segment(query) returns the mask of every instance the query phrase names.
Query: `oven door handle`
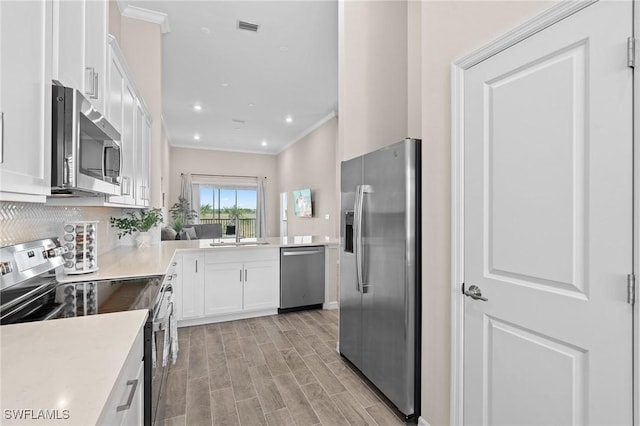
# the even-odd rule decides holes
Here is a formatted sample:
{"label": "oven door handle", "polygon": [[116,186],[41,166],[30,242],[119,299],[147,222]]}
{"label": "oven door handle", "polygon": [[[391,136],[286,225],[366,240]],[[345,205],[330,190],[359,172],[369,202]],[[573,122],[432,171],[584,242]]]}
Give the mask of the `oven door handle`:
{"label": "oven door handle", "polygon": [[[0,321],[18,312],[23,310],[34,303],[42,297],[56,291],[57,287],[57,283],[55,282],[48,282],[42,285],[18,298],[0,307]],[[51,287],[45,290],[43,290],[49,286]],[[11,310],[7,312],[8,309],[12,309]]]}
{"label": "oven door handle", "polygon": [[153,332],[164,330],[168,329],[170,319],[173,312],[173,302],[169,302],[166,309],[165,314],[161,317],[158,316],[159,312],[156,312],[153,322]]}
{"label": "oven door handle", "polygon": [[49,320],[55,318],[57,318],[60,313],[64,311],[67,306],[67,304],[62,304],[53,310],[42,319],[45,320]]}

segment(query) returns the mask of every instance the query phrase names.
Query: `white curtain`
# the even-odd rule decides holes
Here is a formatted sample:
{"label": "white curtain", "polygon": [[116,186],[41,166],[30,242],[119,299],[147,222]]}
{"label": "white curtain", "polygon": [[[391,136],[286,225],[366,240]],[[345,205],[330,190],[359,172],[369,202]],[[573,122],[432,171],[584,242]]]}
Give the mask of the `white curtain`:
{"label": "white curtain", "polygon": [[[181,192],[180,196],[186,200],[189,204],[193,210],[199,211],[199,186],[195,184],[195,188],[194,188],[192,176],[190,173],[182,173]],[[199,223],[199,219],[197,216],[194,223]],[[196,195],[194,198],[194,193]]]}
{"label": "white curtain", "polygon": [[256,235],[258,238],[262,238],[266,237],[266,225],[267,221],[266,214],[266,198],[265,185],[266,179],[258,177],[257,180],[257,197],[256,220]]}

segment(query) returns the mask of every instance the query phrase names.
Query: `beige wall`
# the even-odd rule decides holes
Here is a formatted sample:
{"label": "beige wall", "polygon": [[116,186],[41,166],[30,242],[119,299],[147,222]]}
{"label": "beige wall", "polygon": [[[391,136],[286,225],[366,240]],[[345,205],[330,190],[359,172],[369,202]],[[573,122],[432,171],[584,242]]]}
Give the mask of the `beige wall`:
{"label": "beige wall", "polygon": [[255,176],[266,177],[267,232],[267,236],[277,236],[279,232],[278,223],[279,219],[278,212],[279,201],[277,179],[277,164],[276,157],[272,155],[250,154],[222,151],[179,148],[170,147],[169,197],[166,199],[169,206],[176,202],[180,193],[181,181],[181,173],[226,175],[235,176]]}
{"label": "beige wall", "polygon": [[151,138],[151,156],[150,169],[151,183],[150,203],[152,207],[162,207],[162,194],[161,183],[163,170],[162,166],[163,162],[162,156],[166,148],[162,145],[167,142],[161,137],[162,105],[162,39],[159,25],[122,16],[119,42],[133,76],[135,83],[142,95],[152,117]]}
{"label": "beige wall", "polygon": [[340,113],[339,128],[339,152],[341,160],[346,160],[403,139],[407,136],[408,109],[407,86],[407,32],[408,10],[406,1],[341,1],[339,5],[339,109]]}
{"label": "beige wall", "polygon": [[[277,157],[278,183],[278,193],[288,192],[288,236],[309,235],[328,236],[334,238],[338,238],[338,227],[337,222],[339,211],[339,198],[336,192],[336,152],[338,119],[332,118],[324,124],[281,153]],[[313,198],[314,218],[300,218],[293,215],[293,199],[291,191],[310,187]],[[329,215],[329,220],[325,219],[325,215]]]}
{"label": "beige wall", "polygon": [[450,359],[450,213],[450,66],[452,62],[480,47],[550,6],[550,2],[506,1],[422,1],[422,111],[423,147],[422,155],[423,245],[423,310],[422,415],[432,426],[449,424]]}
{"label": "beige wall", "polygon": [[422,47],[421,30],[421,3],[417,0],[409,0],[407,4],[407,69],[407,92],[408,112],[407,132],[406,136],[420,139],[422,135],[422,119],[421,115],[422,107],[422,78],[421,67],[422,63],[421,51]]}
{"label": "beige wall", "polygon": [[118,41],[120,44],[121,32],[121,14],[119,9],[115,0],[109,0],[109,33],[113,35]]}

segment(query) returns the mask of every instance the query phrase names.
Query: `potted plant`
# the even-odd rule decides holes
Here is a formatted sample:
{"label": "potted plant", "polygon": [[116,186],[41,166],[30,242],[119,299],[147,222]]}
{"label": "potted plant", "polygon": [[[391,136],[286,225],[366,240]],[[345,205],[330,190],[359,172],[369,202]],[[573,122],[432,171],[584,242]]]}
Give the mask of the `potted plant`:
{"label": "potted plant", "polygon": [[140,248],[143,247],[149,246],[151,237],[149,231],[155,226],[162,222],[163,219],[160,208],[154,208],[154,209],[135,211],[136,212],[128,212],[126,216],[122,217],[110,217],[110,225],[118,229],[117,233],[119,240],[124,236],[131,235],[136,231],[138,234],[136,240]]}
{"label": "potted plant", "polygon": [[176,241],[181,239],[181,233],[184,227],[184,224],[181,217],[176,217],[171,225],[172,229],[174,229],[176,233],[176,238],[175,236]]}
{"label": "potted plant", "polygon": [[189,201],[182,197],[178,197],[178,202],[176,202],[169,210],[173,220],[172,228],[177,232],[176,239],[180,239],[180,235],[184,227],[188,225],[192,224],[193,220],[198,217],[197,212],[191,208]]}

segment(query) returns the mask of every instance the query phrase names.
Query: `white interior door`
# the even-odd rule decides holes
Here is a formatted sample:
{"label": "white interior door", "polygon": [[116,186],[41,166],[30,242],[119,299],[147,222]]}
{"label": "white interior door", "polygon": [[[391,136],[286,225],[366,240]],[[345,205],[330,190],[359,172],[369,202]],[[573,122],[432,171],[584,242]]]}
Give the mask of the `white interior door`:
{"label": "white interior door", "polygon": [[599,1],[464,71],[464,288],[477,285],[486,301],[464,297],[464,423],[496,425],[632,424],[632,306],[627,303],[627,274],[632,273],[632,69],[627,66],[626,41],[632,34],[632,1]]}

